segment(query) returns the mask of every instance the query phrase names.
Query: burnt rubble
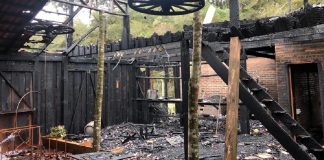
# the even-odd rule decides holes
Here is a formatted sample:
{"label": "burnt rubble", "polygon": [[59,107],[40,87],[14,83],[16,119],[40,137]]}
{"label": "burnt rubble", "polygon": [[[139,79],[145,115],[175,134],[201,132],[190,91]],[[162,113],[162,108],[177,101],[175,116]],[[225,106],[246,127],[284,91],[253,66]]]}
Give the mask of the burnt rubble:
{"label": "burnt rubble", "polygon": [[[102,130],[102,138],[101,145],[104,152],[100,152],[91,156],[88,154],[76,155],[85,159],[102,157],[114,159],[184,159],[183,144],[183,135],[178,118],[171,117],[167,121],[155,124],[141,124],[125,123],[108,127]],[[251,135],[238,135],[238,159],[293,159],[271,135],[267,131],[261,124],[259,121],[251,120]],[[224,140],[225,130],[225,118],[219,119],[218,122],[219,127],[216,135],[216,127],[217,119],[213,118],[201,118],[199,127],[200,129],[200,159],[208,160],[209,159],[223,159],[224,149],[225,144]]]}

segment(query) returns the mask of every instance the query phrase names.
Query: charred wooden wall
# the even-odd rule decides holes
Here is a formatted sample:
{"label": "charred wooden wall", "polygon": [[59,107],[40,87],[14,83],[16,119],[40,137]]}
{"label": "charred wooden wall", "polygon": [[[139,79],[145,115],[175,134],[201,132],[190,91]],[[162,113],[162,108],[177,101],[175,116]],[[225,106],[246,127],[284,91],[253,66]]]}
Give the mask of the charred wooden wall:
{"label": "charred wooden wall", "polygon": [[[0,59],[0,113],[3,121],[0,124],[0,128],[8,128],[13,127],[13,119],[17,104],[20,98],[26,93],[30,91],[37,91],[40,93],[31,93],[26,96],[19,106],[19,112],[28,113],[33,116],[33,123],[41,125],[43,133],[48,133],[50,128],[59,124],[63,124],[70,133],[78,133],[83,131],[83,127],[89,122],[93,120],[92,115],[95,102],[96,68],[96,61],[92,59],[84,59],[78,58],[76,59],[52,55],[44,57],[37,57],[29,55],[20,55],[18,56],[1,56]],[[113,70],[116,63],[107,61],[105,71],[105,79],[103,113],[103,126],[111,125],[128,121],[135,121],[132,114],[136,104],[133,103],[133,86],[135,86],[133,64],[121,63]],[[19,122],[18,126],[27,125],[24,121],[28,119],[18,116]]]}

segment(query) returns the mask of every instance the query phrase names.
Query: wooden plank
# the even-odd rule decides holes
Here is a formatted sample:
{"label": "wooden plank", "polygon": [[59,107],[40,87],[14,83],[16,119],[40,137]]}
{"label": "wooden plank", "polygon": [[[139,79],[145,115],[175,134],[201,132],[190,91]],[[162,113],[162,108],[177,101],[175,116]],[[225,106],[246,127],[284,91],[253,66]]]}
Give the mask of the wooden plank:
{"label": "wooden plank", "polygon": [[38,78],[40,92],[41,92],[40,100],[39,111],[39,124],[42,128],[42,132],[45,133],[49,133],[49,128],[47,128],[46,123],[46,92],[44,83],[45,83],[46,78],[44,72],[45,74],[44,62],[39,62],[39,72],[38,70],[39,76],[39,80]]}
{"label": "wooden plank", "polygon": [[293,89],[292,78],[291,66],[289,64],[288,69],[288,78],[289,88],[290,104],[290,109],[292,118],[296,120],[296,116],[295,113],[296,113],[294,101]]}
{"label": "wooden plank", "polygon": [[84,118],[82,116],[83,109],[82,108],[82,100],[81,100],[83,92],[84,85],[83,72],[75,72],[75,78],[74,80],[75,84],[74,104],[72,110],[72,126],[74,133],[78,132],[81,130],[83,130],[81,126],[82,126],[82,122],[80,119]]}
{"label": "wooden plank", "polygon": [[112,109],[113,103],[113,76],[112,69],[113,65],[109,62],[110,63],[107,63],[107,75],[106,85],[108,89],[107,92],[107,102],[105,107],[106,109],[106,117],[107,125],[112,125],[113,123],[113,116],[114,116],[112,111],[114,110]]}
{"label": "wooden plank", "polygon": [[[40,112],[41,114],[41,97],[42,95],[40,83],[41,82],[40,77],[41,79],[40,70],[41,66],[40,68],[39,58],[37,56],[34,60],[33,80],[33,90],[37,91],[40,93],[34,96],[34,100],[36,108],[36,112],[33,115],[33,120],[35,123],[40,125],[41,119]],[[42,128],[42,132],[44,133],[45,128]]]}
{"label": "wooden plank", "polygon": [[72,130],[70,130],[71,126],[70,125],[72,114],[72,110],[74,102],[73,103],[74,87],[74,72],[68,72],[68,81],[66,82],[67,84],[67,93],[66,93],[68,98],[66,99],[68,100],[67,103],[66,107],[64,107],[64,123],[68,132],[71,133],[72,133]]}
{"label": "wooden plank", "polygon": [[[32,91],[34,91],[33,88],[33,79],[32,81],[33,77],[31,76],[33,76],[32,72],[24,72],[25,81],[24,88],[25,93]],[[31,93],[27,95],[26,95],[24,99],[25,99],[28,104],[30,104],[30,105],[33,109],[35,106],[34,101],[33,103],[33,98],[35,94],[38,94],[36,93]]]}
{"label": "wooden plank", "polygon": [[46,104],[44,107],[46,108],[46,112],[44,113],[46,116],[46,128],[50,128],[55,126],[55,122],[56,116],[55,117],[56,110],[56,106],[54,106],[53,101],[53,97],[54,93],[53,93],[55,77],[56,77],[54,62],[45,62],[46,68],[44,75],[45,73],[45,86],[44,86],[46,90],[45,93],[46,99],[45,97],[46,103]]}
{"label": "wooden plank", "polygon": [[63,106],[62,108],[61,90],[63,89],[62,86],[62,63],[60,62],[55,62],[54,69],[55,67],[55,77],[53,77],[55,80],[53,89],[54,93],[54,98],[53,103],[54,101],[54,106],[56,109],[55,125],[63,124],[62,117],[63,116],[65,116],[62,114]]}
{"label": "wooden plank", "polygon": [[[16,101],[17,102],[18,102],[17,98],[14,96],[18,96],[19,99],[20,97],[21,99],[22,95],[15,87],[13,83],[12,85],[12,80],[11,75],[12,77],[12,71],[9,75],[11,76],[7,77],[6,78],[6,73],[0,71],[0,76],[3,78],[6,83],[15,95],[14,95],[10,93],[8,93],[10,94],[10,100],[9,105],[10,103],[9,107],[14,110],[15,110],[13,105],[17,103],[12,103]],[[22,98],[22,103],[24,103],[30,108],[32,107],[23,99]],[[19,77],[18,79],[16,75],[15,77],[15,80],[19,80]],[[12,92],[10,91],[9,91],[10,92]]]}
{"label": "wooden plank", "polygon": [[1,72],[2,71],[9,71],[14,72],[12,71],[20,72],[29,71],[33,71],[34,67],[33,64],[24,63],[20,62],[7,62],[3,63],[0,63]]}
{"label": "wooden plank", "polygon": [[237,142],[238,114],[239,92],[239,86],[240,64],[240,52],[241,48],[240,41],[238,37],[232,37],[230,41],[229,69],[228,82],[227,106],[226,130],[225,141],[225,159],[228,160],[232,160],[236,159],[237,153]]}
{"label": "wooden plank", "polygon": [[133,118],[134,106],[132,102],[133,100],[133,96],[134,90],[136,90],[136,82],[132,79],[134,70],[134,68],[135,70],[134,65],[132,66],[126,67],[128,68],[127,81],[126,88],[128,89],[127,92],[127,101],[128,101],[126,110],[127,112],[127,122],[133,122]]}
{"label": "wooden plank", "polygon": [[61,112],[61,123],[65,125],[66,129],[67,129],[68,116],[67,111],[68,113],[69,103],[69,73],[67,69],[68,63],[68,57],[64,57],[66,58],[63,58],[61,64],[62,62],[61,71],[61,83],[62,81],[61,88],[61,107],[62,107]]}
{"label": "wooden plank", "polygon": [[81,85],[82,89],[80,91],[80,97],[78,101],[80,101],[77,103],[79,103],[78,107],[80,111],[80,119],[75,119],[78,120],[80,123],[78,127],[78,132],[82,132],[83,130],[83,128],[87,123],[85,118],[87,114],[86,109],[86,97],[85,99],[86,95],[86,72],[81,72],[81,78],[83,82]]}
{"label": "wooden plank", "polygon": [[122,114],[121,121],[119,121],[119,123],[126,122],[127,120],[127,108],[126,110],[127,98],[126,96],[127,90],[126,86],[127,82],[127,73],[128,75],[127,69],[125,65],[120,65],[121,69],[121,75],[120,84],[119,86],[121,90],[121,107],[120,109]]}
{"label": "wooden plank", "polygon": [[[13,111],[15,111],[19,100],[24,94],[25,93],[21,92],[21,82],[19,81],[20,77],[19,79],[19,73],[15,72],[10,72],[11,74],[11,79],[10,84],[7,85],[10,85],[12,93],[13,93],[11,97],[11,102],[12,100],[11,105],[12,105],[11,107]],[[18,109],[23,108],[23,104],[20,104]],[[22,79],[23,81],[25,80],[23,79]],[[26,103],[24,99],[25,104]]]}
{"label": "wooden plank", "polygon": [[[113,113],[116,113],[113,115],[120,115],[119,110],[121,107],[121,91],[122,93],[120,86],[121,79],[121,75],[122,69],[121,71],[121,66],[119,65],[113,72],[112,70],[113,76],[114,78],[115,76],[115,78],[112,84],[113,86],[113,90],[115,94],[114,95],[114,106],[110,106],[113,107]],[[122,116],[121,116],[114,117],[115,121],[114,119],[114,124],[118,124],[121,120]],[[119,83],[119,88],[116,88],[116,83]]]}

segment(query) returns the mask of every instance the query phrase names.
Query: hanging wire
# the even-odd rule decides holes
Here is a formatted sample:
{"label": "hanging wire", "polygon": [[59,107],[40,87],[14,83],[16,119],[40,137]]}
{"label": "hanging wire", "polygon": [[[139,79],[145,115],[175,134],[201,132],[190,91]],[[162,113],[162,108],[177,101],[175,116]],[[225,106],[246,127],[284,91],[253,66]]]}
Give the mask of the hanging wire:
{"label": "hanging wire", "polygon": [[162,47],[167,56],[168,62],[170,65],[170,56],[167,51],[167,48],[166,50],[163,44]]}
{"label": "hanging wire", "polygon": [[135,58],[131,58],[127,60],[129,64],[133,64],[133,62],[137,59]]}
{"label": "hanging wire", "polygon": [[137,85],[138,85],[142,95],[143,95],[144,98],[145,96],[145,95],[141,86],[139,82],[137,80]]}
{"label": "hanging wire", "polygon": [[121,52],[120,55],[117,51],[117,56],[119,56],[119,59],[117,63],[113,68],[112,70],[114,71],[116,69],[120,62],[123,55]]}

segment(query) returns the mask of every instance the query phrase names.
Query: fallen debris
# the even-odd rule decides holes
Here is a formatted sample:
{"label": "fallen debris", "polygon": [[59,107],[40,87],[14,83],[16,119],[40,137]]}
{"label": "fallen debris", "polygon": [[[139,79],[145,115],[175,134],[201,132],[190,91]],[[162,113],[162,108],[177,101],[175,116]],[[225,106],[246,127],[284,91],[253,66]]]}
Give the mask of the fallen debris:
{"label": "fallen debris", "polygon": [[166,141],[168,142],[173,146],[177,145],[178,144],[185,142],[184,141],[182,137],[178,135],[179,136],[170,137],[169,139],[167,136]]}
{"label": "fallen debris", "polygon": [[[166,121],[161,123],[151,124],[139,124],[125,123],[108,127],[102,130],[102,139],[101,144],[102,148],[110,153],[112,158],[132,155],[134,159],[184,159],[183,150],[183,143],[184,139],[182,131],[183,128],[180,126],[179,119],[171,117]],[[251,120],[251,135],[238,135],[238,159],[279,159],[283,158],[288,160],[293,159],[282,147],[267,131],[261,124],[259,121]],[[223,159],[224,149],[224,130],[225,118],[219,119],[219,123],[218,134],[216,134],[216,119],[211,117],[200,119],[200,123],[199,127],[200,131],[200,159],[208,160]],[[257,134],[254,133],[257,129]]]}

